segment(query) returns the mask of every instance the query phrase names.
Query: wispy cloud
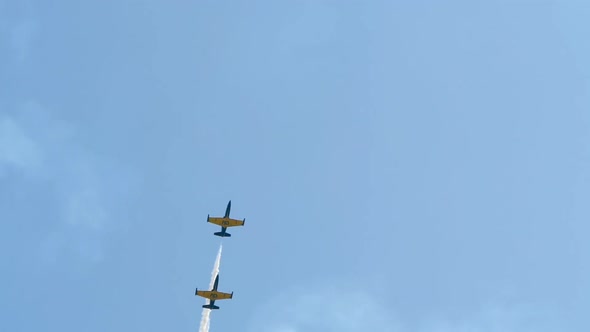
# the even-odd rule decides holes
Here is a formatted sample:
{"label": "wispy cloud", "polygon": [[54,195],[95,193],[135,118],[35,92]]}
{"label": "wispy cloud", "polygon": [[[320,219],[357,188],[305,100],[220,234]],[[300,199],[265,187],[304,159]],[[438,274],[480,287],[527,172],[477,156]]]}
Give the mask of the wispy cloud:
{"label": "wispy cloud", "polygon": [[[41,152],[36,144],[12,118],[5,116],[0,118],[0,167],[9,167],[19,168],[29,173],[40,167],[42,157]],[[5,172],[0,168],[0,176]]]}
{"label": "wispy cloud", "polygon": [[378,300],[361,291],[357,291],[349,289],[341,289],[327,285],[323,287],[309,287],[291,290],[272,299],[261,309],[261,316],[254,319],[251,330],[267,332],[337,331],[377,331],[390,332],[401,331],[392,313],[385,311],[383,306],[379,304]]}
{"label": "wispy cloud", "polygon": [[[125,166],[106,156],[100,156],[87,147],[83,146],[74,125],[54,118],[50,112],[34,102],[28,102],[20,108],[19,113],[0,115],[0,170],[3,178],[20,181],[22,188],[32,190],[39,187],[50,188],[46,194],[57,202],[57,206],[50,205],[36,208],[45,208],[60,219],[49,227],[42,227],[52,229],[41,244],[42,257],[47,262],[53,262],[63,255],[74,253],[79,257],[92,261],[100,261],[104,256],[102,241],[117,220],[112,211],[118,207],[118,200],[129,194],[136,172],[130,172]],[[34,222],[48,222],[42,220]]]}
{"label": "wispy cloud", "polygon": [[389,308],[378,300],[382,297],[349,287],[343,288],[326,285],[314,287],[305,287],[290,290],[271,299],[258,310],[261,316],[256,316],[251,323],[250,331],[278,332],[347,331],[351,332],[372,331],[395,332],[551,332],[564,331],[559,327],[550,310],[539,305],[499,304],[482,305],[479,309],[471,310],[462,317],[447,317],[443,315],[433,318],[424,318],[421,323],[403,324],[397,315],[395,308]]}
{"label": "wispy cloud", "polygon": [[568,330],[567,328],[558,324],[558,321],[550,309],[539,304],[534,304],[498,303],[492,303],[482,306],[476,310],[465,314],[461,318],[449,319],[442,317],[429,320],[423,324],[419,332],[555,332]]}

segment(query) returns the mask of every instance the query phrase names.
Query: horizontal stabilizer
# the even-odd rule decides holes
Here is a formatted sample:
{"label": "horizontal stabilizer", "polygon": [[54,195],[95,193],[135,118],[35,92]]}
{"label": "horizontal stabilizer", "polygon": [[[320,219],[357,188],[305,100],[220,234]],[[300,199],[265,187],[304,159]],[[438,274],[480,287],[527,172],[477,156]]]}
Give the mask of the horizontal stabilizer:
{"label": "horizontal stabilizer", "polygon": [[231,237],[231,234],[226,232],[215,232],[214,235],[222,237]]}
{"label": "horizontal stabilizer", "polygon": [[205,304],[207,305],[204,305],[201,307],[212,310],[219,309],[219,307],[215,305],[209,304]]}

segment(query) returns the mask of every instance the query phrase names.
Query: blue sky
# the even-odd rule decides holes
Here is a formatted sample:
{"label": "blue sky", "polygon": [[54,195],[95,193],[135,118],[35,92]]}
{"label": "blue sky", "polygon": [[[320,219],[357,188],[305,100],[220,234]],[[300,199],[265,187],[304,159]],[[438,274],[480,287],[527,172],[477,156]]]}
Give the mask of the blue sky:
{"label": "blue sky", "polygon": [[32,1],[0,0],[0,237],[1,261],[0,331],[197,331],[203,300],[194,296],[194,287],[206,287],[221,239],[212,235],[216,228],[205,222],[207,214],[220,215],[231,198],[233,215],[248,222],[224,240],[219,287],[236,294],[212,314],[211,331],[297,332],[302,331],[480,332],[589,331],[590,201],[590,41],[590,4],[582,1],[114,1]]}

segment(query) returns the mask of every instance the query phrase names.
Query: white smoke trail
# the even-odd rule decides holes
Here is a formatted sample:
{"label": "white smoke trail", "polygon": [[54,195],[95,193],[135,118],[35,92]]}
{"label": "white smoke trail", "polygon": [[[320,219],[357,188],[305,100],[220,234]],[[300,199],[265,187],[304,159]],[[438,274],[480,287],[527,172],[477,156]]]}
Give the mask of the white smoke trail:
{"label": "white smoke trail", "polygon": [[[203,308],[201,321],[200,324],[199,332],[208,332],[210,324],[210,315],[211,309]],[[209,290],[213,288],[215,279],[219,272],[220,262],[222,250],[222,245],[220,244],[219,250],[217,255],[211,275],[211,279],[210,283]],[[210,300],[205,299],[206,303]]]}

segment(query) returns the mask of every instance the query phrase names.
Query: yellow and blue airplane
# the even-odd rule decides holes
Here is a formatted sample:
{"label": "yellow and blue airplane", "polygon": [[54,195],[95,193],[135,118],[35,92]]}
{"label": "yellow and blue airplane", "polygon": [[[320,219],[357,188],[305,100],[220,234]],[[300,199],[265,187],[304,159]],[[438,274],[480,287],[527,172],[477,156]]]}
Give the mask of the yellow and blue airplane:
{"label": "yellow and blue airplane", "polygon": [[210,217],[208,214],[207,222],[215,224],[221,226],[221,232],[215,232],[214,235],[222,237],[231,237],[231,234],[227,233],[226,230],[229,227],[244,226],[245,222],[245,218],[242,220],[232,219],[229,217],[231,208],[231,199],[227,206],[226,211],[224,217]]}
{"label": "yellow and blue airplane", "polygon": [[209,291],[199,291],[198,288],[195,291],[195,295],[209,299],[209,303],[201,307],[213,310],[215,309],[219,309],[219,306],[214,305],[216,300],[233,299],[233,291],[230,293],[226,293],[217,291],[219,280],[219,273],[216,277],[214,284],[213,289]]}

